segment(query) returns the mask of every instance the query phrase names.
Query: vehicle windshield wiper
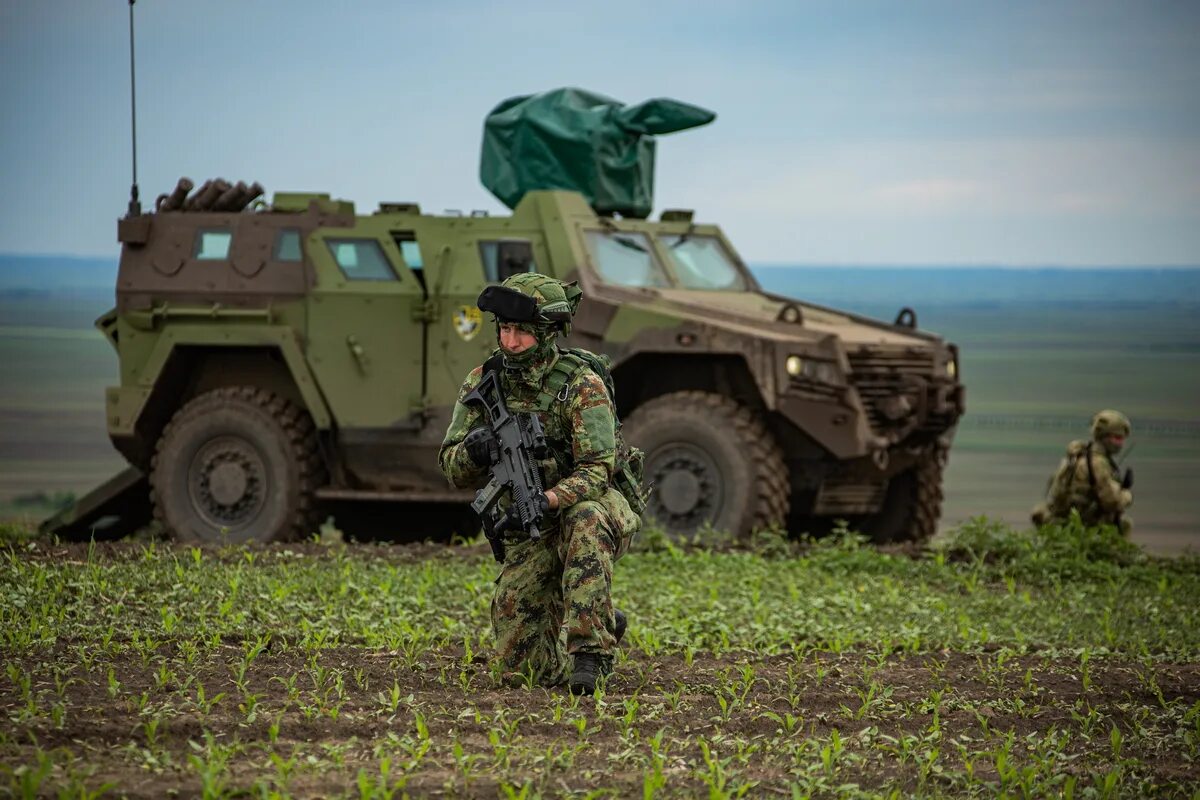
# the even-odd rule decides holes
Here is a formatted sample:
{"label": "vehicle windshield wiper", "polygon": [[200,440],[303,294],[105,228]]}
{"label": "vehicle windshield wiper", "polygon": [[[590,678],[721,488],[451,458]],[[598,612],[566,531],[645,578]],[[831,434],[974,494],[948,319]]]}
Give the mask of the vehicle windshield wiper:
{"label": "vehicle windshield wiper", "polygon": [[644,253],[649,252],[647,248],[641,245],[635,240],[631,238],[626,238],[619,235],[611,234],[612,238],[620,245],[633,250]]}
{"label": "vehicle windshield wiper", "polygon": [[694,223],[689,223],[688,227],[685,231],[675,242],[670,245],[671,249],[674,249],[687,241],[693,234],[695,227]]}

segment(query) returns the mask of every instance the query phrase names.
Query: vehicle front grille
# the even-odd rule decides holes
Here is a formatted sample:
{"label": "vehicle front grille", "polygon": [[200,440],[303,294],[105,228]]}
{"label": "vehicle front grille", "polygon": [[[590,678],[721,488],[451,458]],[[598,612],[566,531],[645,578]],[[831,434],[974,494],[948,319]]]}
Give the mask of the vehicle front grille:
{"label": "vehicle front grille", "polygon": [[848,352],[851,372],[850,378],[862,401],[872,430],[881,433],[910,424],[910,414],[901,413],[902,409],[896,405],[906,403],[914,414],[923,406],[923,396],[934,373],[935,355],[932,349],[864,347]]}
{"label": "vehicle front grille", "polygon": [[930,349],[907,348],[889,349],[878,347],[864,347],[849,351],[848,355],[852,370],[856,373],[873,374],[887,374],[910,373],[927,375],[932,374],[934,363],[934,352]]}
{"label": "vehicle front grille", "polygon": [[827,402],[841,400],[845,388],[812,380],[806,377],[791,377],[789,383],[788,390],[791,395],[808,399]]}

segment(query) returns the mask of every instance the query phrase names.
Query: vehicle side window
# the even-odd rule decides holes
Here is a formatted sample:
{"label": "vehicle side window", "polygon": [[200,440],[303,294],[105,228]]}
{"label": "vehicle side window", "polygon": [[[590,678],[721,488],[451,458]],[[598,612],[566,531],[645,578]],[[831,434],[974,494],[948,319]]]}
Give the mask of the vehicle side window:
{"label": "vehicle side window", "polygon": [[481,260],[483,264],[486,282],[498,283],[515,274],[536,271],[531,242],[523,240],[502,240],[498,241],[480,241],[479,246]]}
{"label": "vehicle side window", "polygon": [[294,229],[284,229],[277,232],[273,249],[273,261],[297,262],[302,260],[301,239],[299,231]]}
{"label": "vehicle side window", "polygon": [[198,231],[196,237],[193,256],[199,260],[223,260],[228,258],[232,237],[231,231],[227,229],[204,229]]}
{"label": "vehicle side window", "polygon": [[411,269],[416,270],[423,270],[423,262],[419,246],[416,241],[408,240],[401,240],[400,245],[401,253],[407,266]]}
{"label": "vehicle side window", "polygon": [[372,239],[327,239],[327,244],[337,264],[348,280],[366,280],[383,281],[398,280],[397,276],[389,264],[378,242]]}

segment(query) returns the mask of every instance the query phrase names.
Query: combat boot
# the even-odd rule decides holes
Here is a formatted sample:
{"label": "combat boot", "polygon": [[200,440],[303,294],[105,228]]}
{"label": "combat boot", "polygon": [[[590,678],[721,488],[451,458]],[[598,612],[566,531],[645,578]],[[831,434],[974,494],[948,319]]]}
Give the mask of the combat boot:
{"label": "combat boot", "polygon": [[574,654],[574,667],[569,680],[569,688],[572,694],[581,695],[590,695],[594,694],[597,683],[600,679],[611,673],[613,657],[596,653],[583,652]]}
{"label": "combat boot", "polygon": [[627,617],[620,609],[614,609],[614,622],[615,620],[614,634],[617,644],[620,643],[627,629]]}

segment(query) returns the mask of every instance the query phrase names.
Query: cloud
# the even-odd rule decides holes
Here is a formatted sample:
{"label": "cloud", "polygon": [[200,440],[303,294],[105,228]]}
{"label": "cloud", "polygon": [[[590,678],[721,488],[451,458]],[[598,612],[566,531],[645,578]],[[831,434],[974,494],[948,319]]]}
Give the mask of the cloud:
{"label": "cloud", "polygon": [[1120,196],[1112,192],[1069,191],[1051,195],[1048,199],[1048,205],[1053,210],[1069,214],[1113,213],[1119,210],[1122,205]]}
{"label": "cloud", "polygon": [[961,178],[929,177],[882,185],[868,191],[869,202],[881,204],[897,212],[916,213],[939,211],[960,206],[979,198],[987,188],[979,181]]}

